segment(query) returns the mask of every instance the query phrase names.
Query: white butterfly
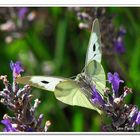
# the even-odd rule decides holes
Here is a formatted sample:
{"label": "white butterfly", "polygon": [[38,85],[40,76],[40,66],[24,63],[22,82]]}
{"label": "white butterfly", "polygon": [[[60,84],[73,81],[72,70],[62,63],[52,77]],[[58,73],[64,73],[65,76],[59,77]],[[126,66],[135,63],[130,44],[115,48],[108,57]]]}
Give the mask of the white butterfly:
{"label": "white butterfly", "polygon": [[101,114],[101,110],[96,107],[91,101],[92,86],[95,84],[98,91],[103,94],[103,89],[105,88],[106,80],[104,70],[102,67],[101,62],[101,58],[102,54],[101,49],[101,37],[100,32],[98,19],[94,19],[91,34],[87,51],[84,72],[78,74],[74,80],[67,78],[60,77],[46,76],[29,76],[21,77],[17,78],[16,82],[23,84],[28,84],[31,86],[35,87],[54,92],[55,95],[57,99],[64,103],[71,105],[75,105],[84,107],[92,109],[97,111]]}

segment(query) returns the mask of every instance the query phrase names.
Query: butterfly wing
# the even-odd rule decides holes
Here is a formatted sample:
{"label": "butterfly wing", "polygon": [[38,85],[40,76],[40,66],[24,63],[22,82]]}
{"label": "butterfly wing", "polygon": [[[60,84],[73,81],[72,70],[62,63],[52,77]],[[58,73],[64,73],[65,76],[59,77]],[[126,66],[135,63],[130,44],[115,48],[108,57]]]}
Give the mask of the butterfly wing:
{"label": "butterfly wing", "polygon": [[102,55],[101,48],[101,38],[99,24],[98,19],[95,19],[93,22],[92,29],[89,41],[87,52],[86,56],[86,60],[85,65],[87,65],[90,61],[95,60],[100,63],[101,61],[101,53]]}
{"label": "butterfly wing", "polygon": [[84,73],[90,77],[91,77],[93,82],[96,86],[97,89],[102,93],[103,93],[103,89],[105,88],[106,83],[106,79],[104,70],[101,64],[102,51],[101,50],[101,39],[99,23],[98,19],[95,19],[93,22],[92,29],[89,42],[86,58],[85,69]]}
{"label": "butterfly wing", "polygon": [[21,84],[27,84],[34,87],[50,91],[54,91],[55,89],[55,87],[59,82],[67,80],[67,78],[63,78],[48,76],[26,76],[24,77],[20,77],[16,79],[16,83],[17,82]]}
{"label": "butterfly wing", "polygon": [[74,106],[77,105],[75,106],[79,106],[87,108],[94,110],[95,110],[99,113],[100,113],[101,115],[102,111],[95,107],[90,101],[82,90],[81,88],[76,81],[70,80],[66,81],[64,81],[59,83],[55,88],[55,92],[54,93],[57,99],[66,104]]}
{"label": "butterfly wing", "polygon": [[105,89],[106,83],[106,78],[104,70],[101,64],[94,60],[90,62],[85,68],[85,73],[87,76],[92,78],[92,82],[96,85],[96,87],[99,91],[99,92],[103,94],[103,90]]}

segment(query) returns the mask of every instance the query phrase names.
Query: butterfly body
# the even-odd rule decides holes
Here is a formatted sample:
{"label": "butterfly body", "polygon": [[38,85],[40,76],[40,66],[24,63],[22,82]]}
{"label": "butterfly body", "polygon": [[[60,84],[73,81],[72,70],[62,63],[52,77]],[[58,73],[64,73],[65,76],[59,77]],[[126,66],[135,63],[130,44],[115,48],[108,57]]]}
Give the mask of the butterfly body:
{"label": "butterfly body", "polygon": [[77,75],[75,79],[73,80],[69,78],[58,77],[48,76],[29,76],[21,77],[17,78],[16,82],[23,84],[28,84],[31,86],[35,87],[54,92],[55,97],[62,102],[67,104],[70,105],[75,105],[95,110],[101,114],[101,110],[96,107],[91,101],[92,89],[95,84],[97,89],[103,96],[103,89],[105,88],[106,80],[104,70],[101,64],[101,58],[102,54],[101,49],[101,39],[99,27],[99,23],[97,19],[95,19],[93,23],[93,25],[90,38],[88,47],[87,52],[85,65],[84,70],[85,71]]}
{"label": "butterfly body", "polygon": [[75,80],[84,92],[88,91],[88,93],[91,93],[92,91],[93,81],[92,83],[92,78],[88,76],[84,73],[80,73],[82,74],[78,74]]}

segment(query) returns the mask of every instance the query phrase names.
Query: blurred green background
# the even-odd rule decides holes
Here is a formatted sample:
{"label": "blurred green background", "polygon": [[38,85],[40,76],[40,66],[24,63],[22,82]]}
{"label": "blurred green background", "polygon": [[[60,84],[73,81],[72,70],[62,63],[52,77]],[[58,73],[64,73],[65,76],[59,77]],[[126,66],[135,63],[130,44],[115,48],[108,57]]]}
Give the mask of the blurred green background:
{"label": "blurred green background", "polygon": [[[79,23],[76,13],[72,8],[51,7],[47,8],[28,8],[23,20],[18,14],[19,10],[18,8],[0,8],[0,23],[1,27],[0,34],[0,75],[8,75],[9,80],[12,82],[12,75],[9,64],[12,59],[14,62],[18,60],[22,62],[25,72],[23,75],[54,75],[66,77],[76,76],[75,75],[81,72],[84,66],[85,58],[90,34],[90,30],[86,29],[81,29],[78,27]],[[124,26],[127,32],[124,38],[124,42],[126,51],[123,55],[114,54],[112,60],[112,55],[105,55],[104,52],[109,51],[106,43],[110,43],[113,39],[112,32],[105,36],[108,40],[108,42],[104,42],[104,36],[101,38],[104,43],[103,59],[102,63],[105,69],[106,73],[110,71],[113,72],[117,71],[125,82],[125,84],[133,89],[133,93],[126,98],[126,102],[140,106],[140,74],[139,76],[140,68],[140,8],[114,7],[107,7],[105,16],[98,19],[109,19],[111,15],[116,15],[112,18],[112,22],[116,30],[122,25]],[[68,106],[55,99],[53,93],[46,91],[33,88],[32,92],[34,99],[38,97],[41,101],[36,113],[37,117],[41,113],[45,114],[44,124],[46,120],[50,120],[52,124],[48,131],[59,132],[66,132],[70,131],[75,132],[94,132],[101,131],[101,125],[103,118],[95,111],[84,108],[74,106]],[[0,119],[1,121],[3,116],[5,113],[12,114],[4,105],[0,104]],[[13,27],[7,25],[7,31],[2,25],[11,19],[14,24]],[[110,64],[115,62],[117,69],[119,66],[119,71],[110,65]],[[3,86],[1,81],[0,86],[0,90],[2,90]],[[107,30],[107,23],[106,26],[101,30]],[[90,7],[89,10],[96,9],[95,7]],[[0,130],[2,129],[2,125],[0,125]],[[83,11],[87,8],[82,8]],[[112,39],[107,37],[112,36]]]}

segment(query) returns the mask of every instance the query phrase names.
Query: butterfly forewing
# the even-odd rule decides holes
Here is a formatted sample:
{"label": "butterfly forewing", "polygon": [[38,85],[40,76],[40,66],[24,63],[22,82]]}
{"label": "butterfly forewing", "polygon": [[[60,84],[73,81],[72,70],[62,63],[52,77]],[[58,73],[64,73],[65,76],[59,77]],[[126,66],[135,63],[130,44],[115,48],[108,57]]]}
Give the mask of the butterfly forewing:
{"label": "butterfly forewing", "polygon": [[87,65],[90,61],[95,60],[100,63],[101,61],[101,54],[102,56],[101,47],[101,38],[99,24],[98,19],[95,19],[93,22],[92,30],[91,33],[88,46],[86,57],[86,60],[85,65]]}
{"label": "butterfly forewing", "polygon": [[47,76],[24,76],[26,77],[21,77],[17,78],[16,82],[23,84],[27,84],[31,86],[46,90],[50,91],[54,91],[55,89],[55,87],[59,82],[64,81],[69,79],[65,78],[57,77]]}

